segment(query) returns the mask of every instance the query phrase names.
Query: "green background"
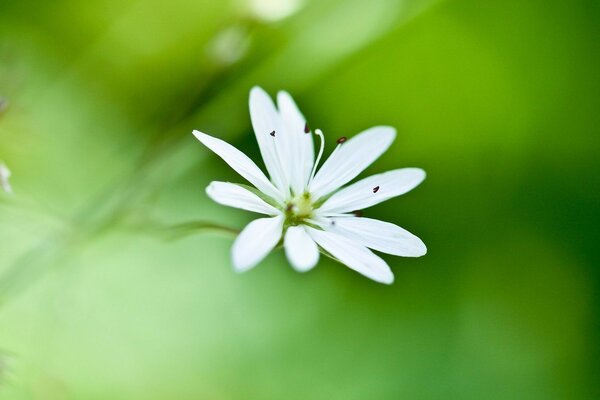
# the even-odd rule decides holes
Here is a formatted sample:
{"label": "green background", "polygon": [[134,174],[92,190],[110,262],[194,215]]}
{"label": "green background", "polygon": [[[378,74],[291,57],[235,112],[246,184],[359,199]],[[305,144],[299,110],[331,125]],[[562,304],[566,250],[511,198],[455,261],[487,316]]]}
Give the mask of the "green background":
{"label": "green background", "polygon": [[[15,196],[0,195],[0,399],[599,399],[598,389],[600,188],[600,4],[596,1],[489,0],[329,0],[306,2],[287,18],[275,20],[246,1],[152,0],[36,1],[0,0],[0,96],[10,102],[0,117],[0,157],[12,170]],[[282,88],[292,93],[313,128],[323,128],[329,152],[336,137],[352,135],[373,125],[388,124],[398,128],[396,143],[365,174],[411,166],[424,167],[429,178],[413,192],[367,210],[366,215],[395,222],[420,236],[430,252],[418,260],[384,256],[397,276],[392,287],[376,284],[325,257],[311,273],[294,273],[279,249],[246,275],[233,274],[229,256],[232,237],[220,233],[190,230],[173,240],[165,226],[191,221],[209,221],[239,229],[254,215],[215,204],[203,192],[210,180],[242,180],[190,135],[194,128],[225,139],[259,160],[247,109],[248,91],[257,84],[273,95]],[[271,10],[291,0],[271,2]]]}

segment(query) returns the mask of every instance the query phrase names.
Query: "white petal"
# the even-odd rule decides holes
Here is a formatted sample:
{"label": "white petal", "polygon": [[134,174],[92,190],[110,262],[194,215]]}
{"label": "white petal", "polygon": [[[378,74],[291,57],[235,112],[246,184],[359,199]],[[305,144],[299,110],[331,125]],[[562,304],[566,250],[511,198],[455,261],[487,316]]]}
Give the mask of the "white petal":
{"label": "white petal", "polygon": [[288,179],[286,174],[288,168],[284,168],[286,159],[286,154],[282,154],[282,140],[286,140],[282,130],[281,118],[270,96],[261,87],[253,87],[250,92],[249,102],[250,114],[253,127],[260,150],[263,159],[268,172],[278,188],[285,193],[289,186]]}
{"label": "white petal", "polygon": [[340,213],[349,212],[366,208],[400,195],[404,194],[416,187],[425,179],[426,174],[422,169],[416,168],[404,168],[371,176],[342,189],[330,197],[319,209],[319,214],[324,215],[328,213]]}
{"label": "white petal", "polygon": [[232,256],[234,268],[237,272],[243,272],[248,270],[255,266],[266,257],[266,256],[277,244],[281,237],[284,217],[280,215],[272,218],[263,218],[257,219],[248,224],[237,237],[232,248]]}
{"label": "white petal", "polygon": [[395,137],[395,128],[383,126],[377,126],[364,131],[340,145],[336,149],[319,170],[310,185],[310,192],[314,194],[316,199],[326,195],[337,189],[353,179],[378,158],[389,148]]}
{"label": "white petal", "polygon": [[300,226],[292,226],[288,228],[284,238],[284,245],[286,256],[291,264],[297,271],[302,272],[310,270],[317,264],[319,257],[319,253],[317,245],[307,233],[304,227]]}
{"label": "white petal", "polygon": [[323,231],[308,227],[307,229],[312,238],[323,248],[333,256],[350,268],[371,279],[380,283],[391,284],[394,279],[393,274],[385,261],[373,253],[367,248],[339,234],[327,231]]}
{"label": "white petal", "polygon": [[314,147],[312,134],[304,132],[307,125],[305,117],[303,116],[290,94],[284,91],[279,91],[277,98],[278,107],[281,118],[282,124],[286,137],[290,139],[288,143],[291,147],[290,155],[293,166],[290,176],[290,183],[292,188],[296,194],[300,194],[305,190],[314,162]]}
{"label": "white petal", "polygon": [[367,218],[349,217],[331,218],[334,224],[329,224],[329,229],[374,250],[398,256],[411,257],[419,257],[425,255],[427,251],[425,244],[416,236],[402,228],[394,224],[378,220]]}
{"label": "white petal", "polygon": [[206,189],[208,196],[216,202],[228,206],[243,209],[249,211],[270,215],[277,215],[281,212],[266,202],[254,193],[241,186],[232,183],[212,181]]}
{"label": "white petal", "polygon": [[220,139],[211,136],[196,130],[192,132],[198,140],[224,160],[229,166],[255,186],[258,189],[267,195],[279,201],[283,199],[282,195],[273,185],[259,168],[250,158],[230,144]]}

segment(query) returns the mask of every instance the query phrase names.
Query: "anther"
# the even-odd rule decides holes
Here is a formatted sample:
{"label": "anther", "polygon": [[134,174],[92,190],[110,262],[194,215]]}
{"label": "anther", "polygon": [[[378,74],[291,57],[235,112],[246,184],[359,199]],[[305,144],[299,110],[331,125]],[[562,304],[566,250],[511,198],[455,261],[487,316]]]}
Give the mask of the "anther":
{"label": "anther", "polygon": [[373,191],[373,193],[377,193],[379,191],[380,187],[381,186],[377,186],[372,189]]}
{"label": "anther", "polygon": [[291,212],[292,211],[294,206],[293,203],[289,203],[286,208],[287,213],[288,212]]}
{"label": "anther", "polygon": [[341,136],[338,140],[337,138],[337,144],[341,144],[347,141],[347,139],[344,135],[342,138]]}
{"label": "anther", "polygon": [[306,121],[304,128],[304,133],[306,134],[310,133],[310,129],[308,124]]}
{"label": "anther", "polygon": [[273,137],[275,137],[276,132],[275,131],[274,129],[271,133],[270,131],[270,135]]}
{"label": "anther", "polygon": [[320,146],[318,154],[312,169],[309,181],[307,182],[310,184],[314,178],[316,171],[318,165],[320,161],[323,154],[324,148],[324,137],[322,132],[319,128],[315,130],[315,135],[319,136],[320,140]]}
{"label": "anther", "polygon": [[360,210],[356,210],[352,212],[356,217],[361,217],[363,216],[363,212]]}

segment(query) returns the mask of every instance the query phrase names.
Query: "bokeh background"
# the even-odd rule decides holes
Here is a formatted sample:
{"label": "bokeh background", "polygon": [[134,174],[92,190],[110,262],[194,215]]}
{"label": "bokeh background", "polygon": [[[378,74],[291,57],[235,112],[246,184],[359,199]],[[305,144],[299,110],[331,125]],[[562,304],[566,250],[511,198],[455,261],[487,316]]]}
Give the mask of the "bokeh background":
{"label": "bokeh background", "polygon": [[[13,171],[14,196],[0,194],[0,399],[591,399],[600,398],[598,307],[600,215],[600,3],[594,0],[437,0],[227,0],[64,0],[48,1],[0,0],[0,157]],[[364,174],[410,165],[425,168],[429,178],[417,190],[366,211],[367,216],[393,221],[425,239],[430,253],[421,259],[386,258],[397,276],[394,286],[377,285],[327,258],[308,274],[297,274],[287,264],[281,249],[243,276],[232,273],[229,255],[232,235],[190,228],[171,236],[170,225],[205,220],[239,230],[253,215],[212,203],[203,191],[210,180],[242,181],[190,134],[196,128],[230,141],[257,159],[259,154],[251,130],[247,106],[248,91],[255,84],[274,94],[281,89],[291,91],[312,126],[324,129],[330,151],[334,139],[380,123],[396,126],[400,134],[391,149]]]}

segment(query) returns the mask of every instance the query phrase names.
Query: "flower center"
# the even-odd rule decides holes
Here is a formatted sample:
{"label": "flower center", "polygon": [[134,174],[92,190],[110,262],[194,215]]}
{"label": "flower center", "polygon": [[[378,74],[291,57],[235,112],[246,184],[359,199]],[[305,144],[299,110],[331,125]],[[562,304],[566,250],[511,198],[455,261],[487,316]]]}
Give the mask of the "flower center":
{"label": "flower center", "polygon": [[286,224],[292,226],[297,225],[301,223],[306,219],[313,217],[313,205],[310,193],[305,193],[300,195],[297,195],[290,200],[287,204],[285,212],[286,220]]}

